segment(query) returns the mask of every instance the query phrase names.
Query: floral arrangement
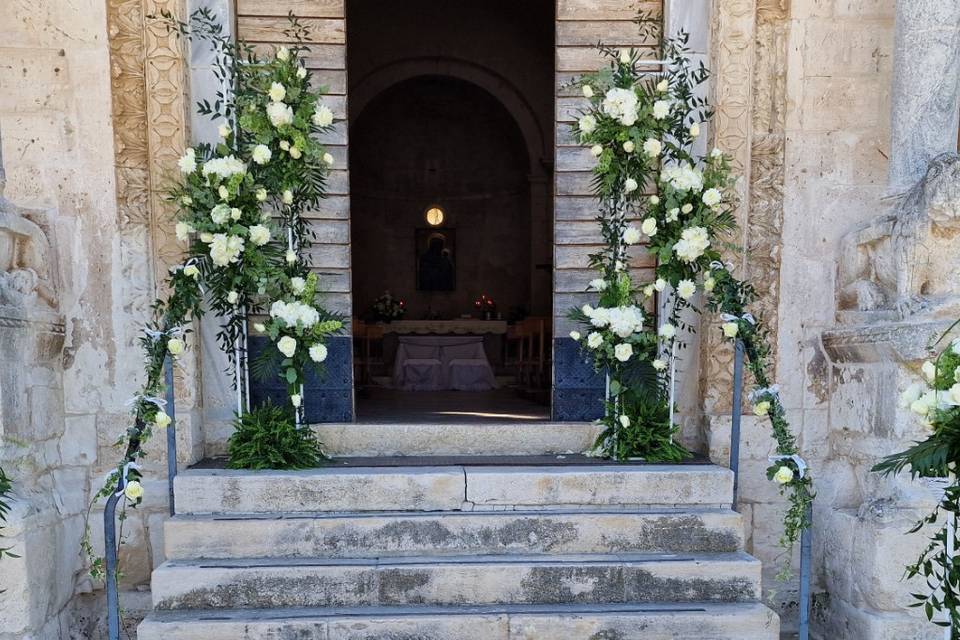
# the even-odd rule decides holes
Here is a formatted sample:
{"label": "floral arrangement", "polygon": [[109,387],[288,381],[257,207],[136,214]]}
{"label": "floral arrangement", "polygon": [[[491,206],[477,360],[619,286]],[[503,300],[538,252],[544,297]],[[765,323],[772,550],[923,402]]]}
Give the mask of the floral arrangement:
{"label": "floral arrangement", "polygon": [[395,298],[388,290],[384,294],[377,298],[372,306],[373,313],[378,320],[388,322],[401,319],[406,312],[405,303],[402,299]]}
{"label": "floral arrangement", "polygon": [[926,438],[903,451],[890,455],[872,469],[884,475],[893,475],[909,469],[911,477],[921,477],[941,480],[935,482],[943,487],[943,494],[933,511],[915,525],[909,533],[916,533],[928,524],[937,526],[928,546],[906,570],[906,578],[921,576],[927,581],[928,593],[913,593],[917,607],[922,606],[928,619],[932,621],[936,612],[946,613],[947,621],[934,621],[937,625],[951,626],[955,635],[960,625],[960,567],[953,556],[950,539],[955,537],[956,519],[960,509],[960,483],[956,482],[957,461],[960,457],[960,339],[955,339],[937,351],[937,346],[960,322],[949,328],[933,346],[934,356],[923,363],[920,371],[922,380],[909,386],[900,397],[900,407],[914,413],[927,434]]}
{"label": "floral arrangement", "polygon": [[317,277],[310,270],[306,252],[312,233],[300,214],[324,198],[327,173],[335,161],[316,137],[333,126],[334,115],[311,86],[311,72],[302,65],[304,27],[292,18],[287,34],[296,44],[293,48],[280,47],[268,56],[258,56],[251,45],[231,42],[209,10],[195,11],[189,24],[176,21],[166,12],[160,17],[182,36],[210,41],[214,49],[216,75],[225,84],[213,105],[205,101],[198,104],[198,111],[220,122],[218,144],[189,147],[179,161],[180,179],[169,192],[177,211],[176,235],[186,248],[186,261],[171,270],[166,285],[168,293],[153,304],[153,318],[140,340],[145,356],[146,381],[132,401],[134,422],[115,444],[125,452],[94,500],[120,492],[133,507],[141,502],[144,492],[138,460],[144,456],[143,446],[156,430],[166,429],[172,420],[165,410],[164,363],[168,357],[175,361],[186,350],[190,331],[187,324],[202,314],[207,306],[226,321],[217,338],[236,368],[244,348],[248,316],[268,308],[269,319],[253,328],[271,338],[295,413],[301,416],[302,388],[307,368],[323,362],[328,352],[324,340],[343,329],[343,320],[319,306]]}
{"label": "floral arrangement", "polygon": [[[680,460],[688,454],[674,439],[672,388],[677,349],[682,349],[681,332],[692,329],[683,322],[683,311],[694,308],[695,297],[702,295],[706,308],[721,315],[723,335],[732,343],[741,340],[755,386],[750,396],[755,414],[768,417],[778,447],[767,476],[778,483],[790,502],[781,543],[791,549],[809,523],[808,510],[813,498],[811,477],[799,454],[777,388],[769,378],[767,333],[760,320],[748,312],[756,294],[750,285],[736,279],[723,261],[722,238],[736,228],[729,159],[717,148],[703,158],[694,151],[694,144],[712,113],[705,99],[698,97],[695,88],[710,76],[705,67],[690,68],[686,33],[663,43],[659,58],[665,61],[662,74],[642,71],[645,62],[636,51],[600,47],[610,64],[596,73],[581,77],[577,83],[588,102],[573,130],[596,160],[593,185],[600,207],[599,224],[605,247],[589,259],[598,276],[588,286],[598,296],[597,303],[570,312],[585,328],[570,334],[593,359],[595,368],[608,376],[608,399],[597,453],[620,459],[639,456],[651,461]],[[636,284],[629,273],[630,252],[645,249],[657,259],[654,281]],[[668,310],[659,321],[646,311],[658,300]]]}
{"label": "floral arrangement", "polygon": [[491,297],[484,293],[479,298],[474,301],[474,308],[480,313],[480,317],[489,319],[496,314],[497,306],[496,302]]}

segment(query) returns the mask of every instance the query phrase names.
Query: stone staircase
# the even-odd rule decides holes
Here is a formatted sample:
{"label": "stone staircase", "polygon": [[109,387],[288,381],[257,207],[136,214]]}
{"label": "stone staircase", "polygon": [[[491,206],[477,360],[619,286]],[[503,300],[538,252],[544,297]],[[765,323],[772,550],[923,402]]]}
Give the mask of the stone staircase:
{"label": "stone staircase", "polygon": [[317,428],[334,453],[353,456],[326,468],[300,472],[248,472],[192,468],[176,478],[177,515],[164,526],[167,561],[154,572],[151,589],[155,611],[139,626],[138,640],[620,640],[681,638],[685,640],[777,639],[779,623],[775,614],[760,603],[760,563],[744,552],[741,516],[730,509],[733,474],[714,465],[609,465],[570,455],[591,443],[595,427],[583,424],[444,425],[336,425]]}

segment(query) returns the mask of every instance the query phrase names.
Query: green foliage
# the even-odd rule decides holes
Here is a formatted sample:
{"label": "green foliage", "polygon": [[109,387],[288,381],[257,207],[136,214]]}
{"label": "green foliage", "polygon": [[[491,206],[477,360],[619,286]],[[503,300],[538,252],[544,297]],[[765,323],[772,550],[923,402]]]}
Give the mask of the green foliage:
{"label": "green foliage", "polygon": [[[9,501],[12,496],[12,480],[7,476],[2,468],[0,468],[0,538],[4,537],[2,532],[10,507]],[[0,560],[5,556],[13,558],[17,558],[18,556],[10,552],[10,547],[0,547]]]}
{"label": "green foliage", "polygon": [[325,458],[320,444],[309,426],[296,427],[292,411],[267,402],[233,421],[235,430],[228,440],[229,469],[304,469],[318,466]]}

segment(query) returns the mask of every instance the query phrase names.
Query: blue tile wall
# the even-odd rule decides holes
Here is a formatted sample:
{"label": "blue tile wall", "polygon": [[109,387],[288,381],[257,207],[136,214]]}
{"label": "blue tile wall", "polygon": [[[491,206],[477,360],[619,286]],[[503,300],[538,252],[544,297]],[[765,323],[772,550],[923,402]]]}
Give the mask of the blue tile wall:
{"label": "blue tile wall", "polygon": [[602,417],[604,411],[605,377],[594,370],[591,359],[583,353],[579,344],[571,338],[557,338],[554,342],[554,365],[553,418],[557,421],[590,421]]}
{"label": "blue tile wall", "polygon": [[[353,420],[352,356],[352,339],[348,336],[336,336],[327,340],[328,357],[325,363],[325,373],[319,377],[315,371],[308,371],[304,392],[304,410],[305,420],[312,423],[331,422],[349,422]],[[251,378],[251,402],[255,406],[269,398],[276,404],[286,403],[286,386],[279,377],[264,383]],[[251,361],[265,348],[272,348],[268,338],[259,336],[251,336],[249,343]]]}

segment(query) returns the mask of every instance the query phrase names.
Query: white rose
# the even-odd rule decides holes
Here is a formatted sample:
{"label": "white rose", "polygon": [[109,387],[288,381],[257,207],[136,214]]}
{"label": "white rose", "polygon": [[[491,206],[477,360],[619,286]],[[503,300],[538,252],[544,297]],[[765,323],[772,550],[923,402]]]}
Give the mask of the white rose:
{"label": "white rose", "polygon": [[239,295],[237,291],[230,291],[227,295],[227,300],[229,304],[236,304],[239,298]]}
{"label": "white rose", "polygon": [[290,52],[288,48],[282,45],[276,52],[276,57],[278,60],[285,61],[289,60],[290,56]]}
{"label": "white rose", "polygon": [[693,296],[696,291],[696,287],[693,281],[688,279],[684,279],[679,282],[677,288],[677,293],[682,299],[687,300]]}
{"label": "white rose", "polygon": [[722,199],[722,194],[717,188],[710,188],[703,193],[702,200],[708,207],[713,207],[719,204]]}
{"label": "white rose", "polygon": [[301,151],[298,147],[294,146],[290,148],[289,153],[290,157],[294,159],[300,159],[302,155]]}
{"label": "white rose", "polygon": [[183,156],[178,161],[178,166],[181,172],[185,174],[193,173],[197,167],[195,152],[194,148],[188,148]]}
{"label": "white rose", "polygon": [[240,220],[242,216],[242,211],[238,208],[232,208],[230,211],[230,216],[231,220],[236,221]]}
{"label": "white rose", "polygon": [[286,140],[281,140],[279,144],[280,149],[284,151],[289,151],[290,147],[290,142]]}
{"label": "white rose", "polygon": [[283,191],[281,199],[283,203],[289,205],[293,203],[294,197],[292,191],[288,189]]}
{"label": "white rose", "polygon": [[272,82],[271,86],[268,92],[268,94],[272,102],[282,102],[286,96],[286,90],[284,86],[280,83],[276,82]]}
{"label": "white rose", "polygon": [[589,85],[583,85],[582,90],[583,96],[587,98],[593,98],[594,94],[593,88]]}
{"label": "white rose", "polygon": [[232,129],[228,124],[224,123],[218,127],[218,133],[220,137],[225,139],[232,133]]}
{"label": "white rose", "polygon": [[161,429],[165,428],[170,425],[172,419],[166,412],[162,410],[158,410],[154,417],[154,422],[155,426]]}
{"label": "white rose", "polygon": [[185,276],[191,277],[195,279],[199,276],[199,270],[196,266],[192,265],[187,265],[189,266],[184,267],[183,272]]}
{"label": "white rose", "polygon": [[581,338],[581,333],[575,330],[569,333],[569,337],[574,340],[578,342]]}
{"label": "white rose", "polygon": [[656,195],[651,195],[649,198],[649,203],[654,206],[659,204],[660,202],[660,198]]}
{"label": "white rose", "polygon": [[676,329],[673,325],[668,323],[665,323],[659,327],[658,331],[658,335],[666,339],[672,339],[676,334]]}
{"label": "white rose", "polygon": [[666,288],[667,282],[662,278],[658,278],[653,285],[656,291],[661,292]]}
{"label": "white rose", "polygon": [[591,332],[587,338],[587,343],[589,348],[595,349],[602,345],[603,341],[603,335],[597,332]]}
{"label": "white rose", "polygon": [[223,200],[229,200],[230,196],[229,191],[226,186],[222,185],[218,187],[218,193],[219,197]]}
{"label": "white rose", "polygon": [[739,330],[739,326],[737,322],[728,322],[722,324],[721,327],[724,334],[727,338],[735,338],[738,334]]}
{"label": "white rose", "polygon": [[620,415],[619,417],[619,421],[622,427],[627,428],[631,425],[631,421],[629,417],[626,415]]}
{"label": "white rose", "polygon": [[693,209],[693,205],[689,203],[686,203],[680,208],[681,212],[685,214],[689,214]]}
{"label": "white rose", "polygon": [[668,116],[671,108],[671,102],[666,100],[657,100],[653,106],[653,115],[654,119],[661,120]]}
{"label": "white rose", "polygon": [[639,229],[632,225],[629,225],[625,230],[623,235],[623,239],[626,244],[631,245],[638,243],[641,239],[642,235]]}
{"label": "white rose", "polygon": [[654,290],[654,285],[650,284],[646,285],[643,289],[643,293],[646,297],[650,297],[653,296],[655,289]]}
{"label": "white rose", "polygon": [[298,258],[296,252],[291,249],[287,249],[285,256],[285,259],[288,264],[292,264],[297,262]]}
{"label": "white rose", "polygon": [[291,404],[296,408],[300,408],[302,401],[300,394],[294,394],[290,396]]}
{"label": "white rose", "polygon": [[662,151],[662,144],[659,139],[649,138],[644,142],[643,147],[644,153],[651,158],[659,156]]}
{"label": "white rose", "polygon": [[590,281],[588,286],[595,291],[604,291],[608,286],[606,281],[602,278],[598,278]]}
{"label": "white rose", "polygon": [[625,152],[629,154],[634,152],[635,148],[635,144],[632,140],[628,140],[623,143],[622,147]]}
{"label": "white rose", "polygon": [[302,79],[306,78],[307,74],[307,70],[305,67],[301,66],[297,68],[296,74],[297,78]]}
{"label": "white rose", "polygon": [[689,128],[689,133],[692,138],[697,138],[700,134],[700,127],[698,123],[692,123]]}
{"label": "white rose", "polygon": [[190,234],[194,232],[195,230],[191,225],[185,222],[180,221],[175,224],[175,231],[177,239],[182,242],[188,240]]}
{"label": "white rose", "polygon": [[252,243],[257,246],[262,246],[268,243],[271,238],[271,234],[269,228],[263,225],[254,225],[249,228],[249,238]]}
{"label": "white rose", "polygon": [[167,350],[171,355],[176,356],[182,354],[185,348],[185,345],[182,339],[176,338],[172,338],[167,341],[166,346]]}
{"label": "white rose", "polygon": [[614,349],[614,355],[617,360],[621,362],[626,362],[633,356],[633,349],[631,343],[620,343]]}
{"label": "white rose", "polygon": [[293,356],[296,351],[297,345],[297,341],[293,338],[289,336],[283,336],[277,343],[277,347],[280,352],[288,358]]}
{"label": "white rose", "polygon": [[264,188],[259,188],[255,194],[256,199],[260,202],[262,202],[266,200],[268,196],[267,190]]}
{"label": "white rose", "polygon": [[641,231],[649,237],[652,237],[656,235],[658,230],[657,222],[655,218],[651,217],[644,220],[641,225]]}
{"label": "white rose", "polygon": [[774,473],[774,480],[779,484],[784,485],[790,483],[794,477],[794,472],[789,466],[782,466]]}
{"label": "white rose", "polygon": [[667,365],[666,361],[660,359],[656,359],[652,361],[653,368],[658,371],[662,371],[666,369]]}
{"label": "white rose", "polygon": [[320,105],[315,112],[312,118],[314,124],[319,127],[327,127],[333,124],[334,119],[334,115],[331,109],[325,105]]}
{"label": "white rose", "polygon": [[925,361],[921,367],[921,371],[923,375],[927,381],[932,383],[936,377],[937,369],[936,365],[931,361]]}
{"label": "white rose", "polygon": [[636,180],[632,178],[627,178],[624,183],[624,193],[631,193],[638,188],[638,184]]}
{"label": "white rose", "polygon": [[317,344],[309,347],[309,356],[313,362],[319,363],[325,361],[328,354],[328,350],[326,346],[321,344]]}
{"label": "white rose", "polygon": [[772,404],[768,401],[762,401],[755,404],[753,408],[753,411],[756,416],[761,417],[768,415]]}
{"label": "white rose", "polygon": [[293,111],[291,107],[282,102],[271,102],[266,108],[267,115],[271,122],[276,127],[280,127],[286,125],[290,125],[294,119]]}
{"label": "white rose", "polygon": [[713,277],[709,277],[704,280],[703,287],[706,292],[712,292],[715,287],[716,282]]}
{"label": "white rose", "polygon": [[335,160],[332,154],[328,153],[324,153],[323,157],[322,158],[323,161],[326,165],[331,166],[335,163]]}
{"label": "white rose", "polygon": [[291,289],[296,295],[302,293],[305,287],[305,282],[304,278],[300,277],[291,277],[290,282]]}
{"label": "white rose", "polygon": [[579,118],[578,123],[578,128],[582,133],[589,134],[595,130],[597,123],[596,119],[593,115],[587,114]]}
{"label": "white rose", "polygon": [[272,154],[271,150],[265,145],[259,144],[254,147],[251,155],[254,162],[259,165],[263,165],[270,161]]}
{"label": "white rose", "polygon": [[663,79],[656,85],[656,90],[661,93],[667,92],[669,88],[669,83],[668,79]]}
{"label": "white rose", "polygon": [[603,147],[598,144],[591,146],[590,152],[593,157],[599,157],[603,152]]}
{"label": "white rose", "polygon": [[134,502],[142,498],[144,494],[144,490],[140,482],[136,480],[133,480],[126,483],[124,490],[124,495],[129,501]]}
{"label": "white rose", "polygon": [[631,61],[631,51],[628,49],[621,49],[619,53],[619,59],[622,64],[629,64]]}

